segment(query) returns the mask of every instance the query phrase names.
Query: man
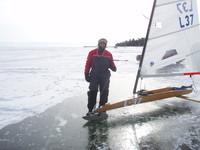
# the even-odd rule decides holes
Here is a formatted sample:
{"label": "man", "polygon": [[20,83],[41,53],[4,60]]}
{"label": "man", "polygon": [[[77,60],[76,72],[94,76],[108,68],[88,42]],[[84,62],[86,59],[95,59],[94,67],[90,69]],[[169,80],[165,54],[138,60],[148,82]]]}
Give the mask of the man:
{"label": "man", "polygon": [[87,82],[90,82],[88,94],[88,104],[87,106],[89,110],[87,114],[85,115],[89,116],[93,115],[92,112],[96,104],[97,93],[99,89],[100,91],[100,96],[99,107],[100,107],[107,103],[108,99],[109,90],[110,76],[111,75],[109,69],[110,69],[115,72],[117,70],[113,60],[113,57],[111,53],[105,49],[107,45],[107,40],[103,38],[98,41],[98,48],[95,49],[89,52],[86,63],[85,68],[85,78]]}

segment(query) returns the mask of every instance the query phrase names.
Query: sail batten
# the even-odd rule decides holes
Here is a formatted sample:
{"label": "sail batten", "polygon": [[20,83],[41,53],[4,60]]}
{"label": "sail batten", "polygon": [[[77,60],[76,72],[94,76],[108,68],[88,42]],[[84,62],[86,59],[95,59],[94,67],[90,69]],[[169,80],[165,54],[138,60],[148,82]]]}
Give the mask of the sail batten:
{"label": "sail batten", "polygon": [[161,4],[157,4],[156,7],[158,7],[171,4],[174,3],[180,2],[184,0],[175,0],[177,1],[170,2],[166,2]]}
{"label": "sail batten", "polygon": [[196,75],[200,75],[200,72],[189,72],[187,73],[178,73],[164,74],[159,74],[155,75],[157,74],[142,75],[141,74],[140,78],[145,78],[160,77],[166,77],[181,76],[185,76],[189,75],[187,76]]}
{"label": "sail batten", "polygon": [[161,35],[156,37],[152,37],[147,40],[152,40],[158,38],[159,38],[170,35],[175,34],[180,32],[184,32],[182,31],[190,29],[197,27],[199,27],[200,25],[200,24],[199,24],[192,26],[187,28],[187,29],[178,30],[173,32]]}

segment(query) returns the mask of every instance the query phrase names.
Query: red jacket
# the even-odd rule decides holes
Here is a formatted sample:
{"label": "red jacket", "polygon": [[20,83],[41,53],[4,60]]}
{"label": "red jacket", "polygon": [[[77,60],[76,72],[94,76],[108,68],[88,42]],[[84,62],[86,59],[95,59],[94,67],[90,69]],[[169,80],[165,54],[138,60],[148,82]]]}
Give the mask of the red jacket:
{"label": "red jacket", "polygon": [[108,68],[111,68],[115,66],[113,59],[113,57],[111,53],[109,51],[105,50],[104,51],[102,54],[103,55],[100,55],[100,51],[97,49],[93,49],[95,50],[90,51],[88,55],[85,67],[85,73],[89,73],[91,68],[94,69],[94,67],[95,61],[98,56],[102,56],[107,57],[107,60],[108,58],[110,63],[107,65],[109,65]]}

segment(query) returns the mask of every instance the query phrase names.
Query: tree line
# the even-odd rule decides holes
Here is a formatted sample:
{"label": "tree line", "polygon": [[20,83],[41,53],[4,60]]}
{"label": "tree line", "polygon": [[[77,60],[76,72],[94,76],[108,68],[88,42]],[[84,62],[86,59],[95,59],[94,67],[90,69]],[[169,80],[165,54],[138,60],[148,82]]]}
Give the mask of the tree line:
{"label": "tree line", "polygon": [[126,39],[126,41],[115,44],[115,46],[143,46],[145,41],[145,38],[137,38],[139,39],[134,40],[136,39],[130,39],[127,41]]}

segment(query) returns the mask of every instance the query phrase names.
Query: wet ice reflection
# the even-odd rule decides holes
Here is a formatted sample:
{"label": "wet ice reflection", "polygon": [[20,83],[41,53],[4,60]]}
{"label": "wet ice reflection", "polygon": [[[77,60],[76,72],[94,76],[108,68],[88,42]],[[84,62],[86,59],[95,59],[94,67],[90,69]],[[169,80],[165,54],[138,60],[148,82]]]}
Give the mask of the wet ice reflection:
{"label": "wet ice reflection", "polygon": [[122,127],[120,126],[116,128],[110,130],[109,135],[109,137],[113,137],[111,138],[110,139],[110,144],[113,149],[119,150],[123,149],[121,150],[130,149],[138,149],[139,147],[138,148],[138,143],[136,133],[134,128],[133,125],[126,125]]}

